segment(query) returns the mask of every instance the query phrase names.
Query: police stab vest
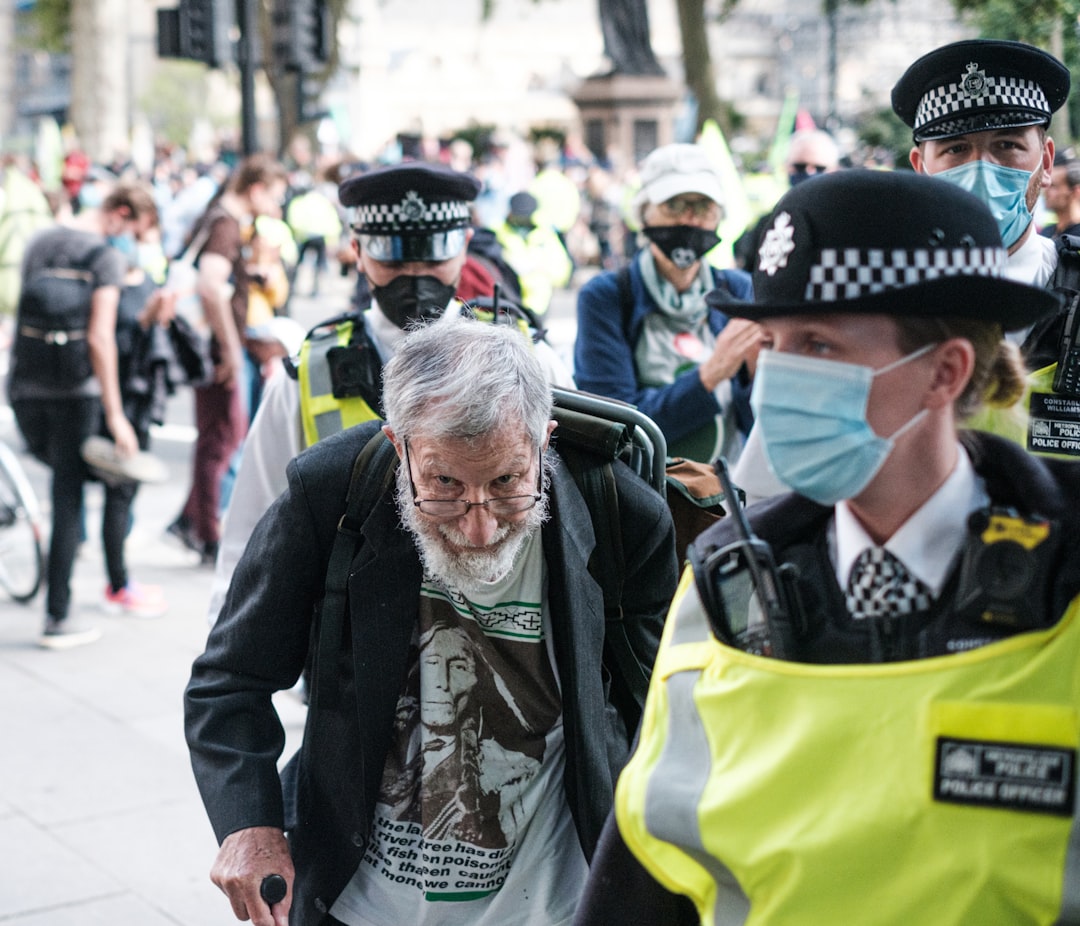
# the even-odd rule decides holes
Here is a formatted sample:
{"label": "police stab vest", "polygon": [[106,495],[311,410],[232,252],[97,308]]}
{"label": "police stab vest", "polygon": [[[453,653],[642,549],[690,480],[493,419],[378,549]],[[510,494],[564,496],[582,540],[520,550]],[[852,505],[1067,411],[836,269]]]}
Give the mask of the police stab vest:
{"label": "police stab vest", "polygon": [[375,347],[367,336],[363,324],[348,319],[335,323],[329,323],[313,332],[301,346],[298,375],[302,424],[305,446],[309,446],[348,427],[381,417],[377,410],[382,362]]}
{"label": "police stab vest", "polygon": [[1077,814],[1076,767],[1080,728],[1080,598],[1074,600],[1059,623],[1047,630],[1021,634],[964,653],[885,665],[809,665],[753,656],[716,642],[688,569],[672,604],[655,667],[636,750],[617,785],[615,815],[627,846],[661,884],[694,900],[703,924],[1055,924],[1080,923],[1080,819]]}

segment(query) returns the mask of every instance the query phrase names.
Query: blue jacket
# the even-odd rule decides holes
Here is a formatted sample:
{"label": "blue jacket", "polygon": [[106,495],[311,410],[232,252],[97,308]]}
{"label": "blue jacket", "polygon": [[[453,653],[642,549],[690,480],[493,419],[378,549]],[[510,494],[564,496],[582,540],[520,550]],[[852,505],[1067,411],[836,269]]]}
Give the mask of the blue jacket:
{"label": "blue jacket", "polygon": [[[624,323],[619,294],[618,272],[606,272],[595,277],[583,286],[578,296],[574,378],[579,389],[632,404],[658,424],[669,444],[709,424],[722,410],[713,392],[705,389],[695,369],[684,372],[671,385],[644,387],[639,384],[634,357],[634,351],[645,317],[659,308],[645,287],[637,258],[628,266],[633,304],[629,319]],[[712,270],[716,286],[723,281],[734,299],[748,301],[752,298],[751,277],[742,270]],[[753,420],[749,404],[750,381],[738,375],[732,379],[733,395],[739,427],[745,436]],[[728,323],[728,316],[718,309],[709,309],[708,324],[715,335]]]}

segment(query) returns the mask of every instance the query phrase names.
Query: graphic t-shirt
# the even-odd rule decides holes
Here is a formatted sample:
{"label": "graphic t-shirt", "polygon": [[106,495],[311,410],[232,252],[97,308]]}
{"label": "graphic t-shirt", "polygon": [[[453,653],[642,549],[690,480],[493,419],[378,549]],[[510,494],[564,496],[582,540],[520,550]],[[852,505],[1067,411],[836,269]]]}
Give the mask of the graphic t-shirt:
{"label": "graphic t-shirt", "polygon": [[398,703],[396,728],[386,764],[370,837],[362,863],[330,912],[349,926],[425,926],[548,926],[571,921],[588,870],[563,791],[564,745],[561,699],[543,607],[544,565],[539,530],[527,542],[511,575],[472,596],[425,577],[410,669]]}

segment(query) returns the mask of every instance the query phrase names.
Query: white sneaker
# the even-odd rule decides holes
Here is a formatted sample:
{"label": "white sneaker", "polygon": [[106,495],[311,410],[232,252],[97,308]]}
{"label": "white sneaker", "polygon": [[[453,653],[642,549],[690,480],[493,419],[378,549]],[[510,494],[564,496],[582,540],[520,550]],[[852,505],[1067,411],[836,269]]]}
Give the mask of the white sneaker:
{"label": "white sneaker", "polygon": [[97,641],[101,636],[101,630],[97,626],[77,617],[70,617],[60,620],[48,617],[42,634],[38,641],[39,646],[50,649],[68,649],[88,644]]}

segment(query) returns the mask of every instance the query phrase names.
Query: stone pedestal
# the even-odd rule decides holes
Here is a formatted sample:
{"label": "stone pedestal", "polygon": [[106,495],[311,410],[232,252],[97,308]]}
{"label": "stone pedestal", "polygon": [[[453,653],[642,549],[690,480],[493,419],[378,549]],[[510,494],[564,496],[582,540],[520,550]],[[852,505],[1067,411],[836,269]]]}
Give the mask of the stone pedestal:
{"label": "stone pedestal", "polygon": [[664,75],[632,75],[616,74],[586,78],[572,96],[580,111],[586,144],[597,158],[619,157],[625,165],[637,164],[654,148],[673,142],[676,105],[683,92],[681,85]]}

